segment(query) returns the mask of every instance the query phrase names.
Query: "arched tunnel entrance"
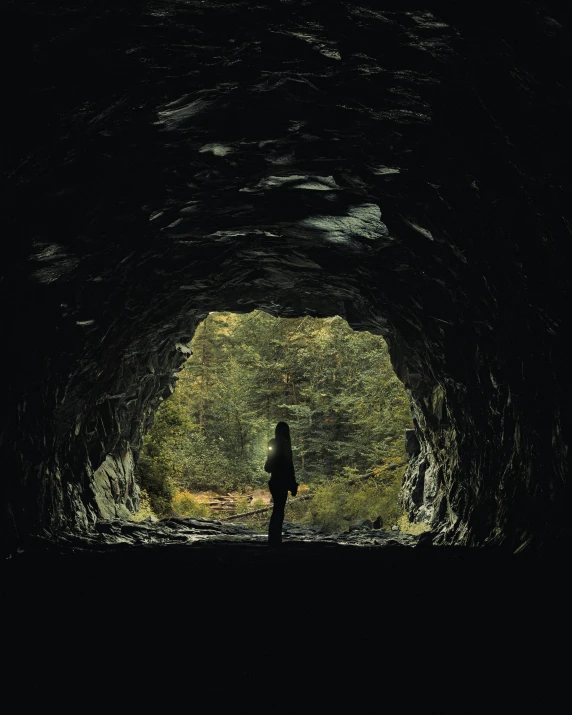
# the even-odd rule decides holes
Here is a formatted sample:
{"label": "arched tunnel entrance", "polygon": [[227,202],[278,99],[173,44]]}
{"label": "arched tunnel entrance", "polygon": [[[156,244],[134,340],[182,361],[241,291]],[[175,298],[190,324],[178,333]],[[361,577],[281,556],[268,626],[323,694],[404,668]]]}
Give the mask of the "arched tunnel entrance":
{"label": "arched tunnel entrance", "polygon": [[[418,522],[412,525],[398,495],[408,463],[420,453],[415,439],[409,399],[392,368],[384,339],[365,331],[353,331],[342,318],[276,318],[260,311],[242,314],[211,313],[199,325],[189,347],[192,353],[179,372],[174,394],[160,404],[137,461],[135,477],[141,489],[141,509],[128,517],[140,521],[164,517],[193,516],[245,522],[262,536],[267,533],[272,510],[267,461],[278,422],[285,422],[290,436],[295,492],[286,502],[287,527],[306,537],[363,531],[364,544],[387,533],[419,534],[429,529],[432,513],[431,493],[422,481],[414,495],[418,511],[410,515]],[[117,516],[115,504],[108,513],[106,501],[101,502],[101,510],[111,517]]]}
{"label": "arched tunnel entrance", "polygon": [[505,553],[552,552],[566,544],[570,373],[562,341],[569,323],[570,248],[569,173],[570,80],[567,17],[556,7],[519,2],[517,12],[437,4],[426,11],[335,1],[325,14],[311,3],[221,4],[182,2],[130,4],[88,3],[76,12],[65,3],[12,5],[8,12],[14,66],[7,166],[9,209],[2,215],[8,240],[2,278],[4,356],[7,360],[1,441],[5,551],[13,560],[41,537],[90,534],[101,515],[101,504],[118,515],[134,505],[133,468],[158,401],[168,395],[196,325],[209,311],[264,311],[277,316],[343,316],[352,327],[384,336],[395,370],[411,397],[419,450],[403,487],[411,513],[423,507],[416,495],[433,492],[433,546]]}
{"label": "arched tunnel entrance", "polygon": [[[511,390],[511,382],[522,381],[522,360],[502,365],[497,344],[482,329],[468,330],[466,312],[474,319],[476,293],[471,304],[454,302],[463,280],[446,287],[433,278],[414,298],[399,281],[403,271],[397,271],[399,303],[391,304],[386,296],[393,280],[385,274],[393,246],[385,239],[368,239],[333,243],[322,228],[307,241],[268,240],[257,235],[244,236],[237,250],[228,240],[202,242],[201,261],[174,268],[181,255],[170,264],[170,272],[134,260],[132,269],[125,262],[121,278],[127,292],[111,295],[104,281],[86,281],[80,308],[41,302],[60,313],[40,329],[55,330],[58,338],[79,343],[76,355],[60,354],[61,346],[53,337],[40,338],[51,366],[49,378],[38,370],[27,377],[24,390],[29,391],[17,425],[21,431],[10,455],[20,461],[19,472],[26,470],[23,492],[14,472],[9,487],[9,521],[18,535],[25,529],[89,529],[98,517],[97,500],[103,493],[119,506],[130,498],[133,463],[157,401],[173,390],[174,374],[185,358],[184,345],[192,336],[194,315],[203,316],[199,301],[206,300],[209,308],[239,310],[252,307],[287,316],[343,314],[352,326],[382,333],[387,339],[396,371],[411,395],[421,455],[409,489],[431,474],[432,488],[439,488],[435,527],[436,544],[507,545],[514,550],[531,543],[538,528],[543,540],[558,527],[558,503],[548,486],[534,483],[534,456],[540,457],[541,436],[558,429],[550,395],[536,394],[534,403]],[[46,416],[39,432],[27,433],[26,414]],[[521,411],[530,407],[535,428],[530,434],[523,428]],[[22,448],[28,439],[34,445],[35,463]],[[49,295],[52,284],[38,284],[37,292]],[[211,273],[204,271],[205,253],[214,267]],[[440,294],[451,290],[449,303]],[[550,441],[551,458],[557,458]]]}

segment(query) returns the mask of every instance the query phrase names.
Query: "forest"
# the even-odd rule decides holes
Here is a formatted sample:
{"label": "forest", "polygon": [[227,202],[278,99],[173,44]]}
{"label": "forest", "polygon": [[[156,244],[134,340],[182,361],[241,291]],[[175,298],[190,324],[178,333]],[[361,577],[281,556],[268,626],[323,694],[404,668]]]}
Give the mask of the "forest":
{"label": "forest", "polygon": [[[391,365],[386,344],[380,336],[353,330],[343,318],[276,318],[259,310],[247,314],[211,313],[198,326],[190,346],[192,354],[178,374],[176,390],[158,408],[152,428],[145,437],[136,475],[142,489],[142,516],[212,516],[213,499],[231,496],[235,511],[246,512],[268,505],[267,474],[263,471],[267,444],[279,420],[289,423],[296,474],[303,499],[291,500],[286,519],[319,526],[327,530],[341,530],[357,519],[378,519],[387,525],[403,518],[397,498],[405,463],[404,430],[412,426],[408,398]],[[264,516],[250,520],[253,526],[264,525]]]}

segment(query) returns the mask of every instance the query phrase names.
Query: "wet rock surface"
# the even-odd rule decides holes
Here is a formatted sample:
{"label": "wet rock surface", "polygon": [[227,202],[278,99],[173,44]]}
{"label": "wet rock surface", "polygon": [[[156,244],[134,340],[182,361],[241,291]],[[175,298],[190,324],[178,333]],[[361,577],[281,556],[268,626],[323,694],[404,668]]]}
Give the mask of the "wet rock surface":
{"label": "wet rock surface", "polygon": [[[166,546],[172,544],[185,544],[190,547],[198,546],[207,548],[212,545],[222,546],[236,543],[248,546],[267,545],[267,533],[255,530],[237,521],[228,522],[201,518],[171,518],[139,522],[116,520],[98,522],[93,531],[87,533],[75,532],[67,534],[59,532],[56,538],[43,539],[37,538],[30,543],[31,551],[50,553],[111,552],[115,548],[137,549],[143,547]],[[387,532],[361,525],[344,533],[326,533],[318,528],[285,522],[283,529],[284,543],[302,545],[327,544],[331,545],[360,547],[415,546],[418,537],[391,531]]]}
{"label": "wet rock surface", "polygon": [[481,4],[429,3],[426,10],[389,3],[332,2],[324,9],[310,2],[85,2],[61,2],[6,3],[10,54],[6,210],[2,216],[4,237],[1,290],[3,352],[8,365],[1,436],[6,551],[13,553],[29,534],[90,529],[104,516],[122,518],[139,503],[132,470],[157,405],[171,393],[195,326],[209,311],[262,309],[278,316],[341,314],[354,327],[382,334],[388,342],[394,367],[410,394],[420,452],[411,459],[402,499],[412,519],[430,519],[436,543],[550,550],[566,540],[571,376],[563,340],[569,331],[571,227],[569,17],[559,4],[518,2],[486,9]]}

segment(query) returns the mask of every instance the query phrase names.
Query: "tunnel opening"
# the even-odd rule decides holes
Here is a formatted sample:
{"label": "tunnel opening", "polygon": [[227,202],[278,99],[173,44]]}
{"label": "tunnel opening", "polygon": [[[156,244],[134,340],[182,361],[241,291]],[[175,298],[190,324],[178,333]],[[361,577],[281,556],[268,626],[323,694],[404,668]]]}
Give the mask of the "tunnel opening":
{"label": "tunnel opening", "polygon": [[246,314],[212,313],[199,323],[189,348],[192,354],[178,373],[174,393],[159,405],[153,425],[145,437],[135,477],[142,490],[143,507],[133,518],[138,520],[160,516],[192,516],[245,520],[253,528],[264,531],[271,511],[268,475],[263,469],[268,443],[279,420],[289,423],[299,496],[286,504],[287,521],[311,525],[324,532],[345,531],[351,528],[394,529],[416,534],[428,528],[429,514],[412,528],[398,498],[408,458],[420,452],[411,446],[414,435],[408,395],[393,370],[384,339],[363,331],[353,331],[343,318],[275,318],[261,311]]}
{"label": "tunnel opening", "polygon": [[[8,472],[6,537],[9,553],[36,535],[92,530],[99,519],[126,519],[137,509],[139,496],[133,470],[158,404],[173,392],[176,374],[188,357],[188,345],[198,324],[215,307],[240,314],[254,309],[291,318],[342,315],[354,329],[385,336],[393,367],[410,396],[414,430],[408,437],[408,464],[402,488],[402,502],[410,520],[432,524],[434,543],[525,549],[535,541],[533,524],[542,524],[549,534],[559,531],[559,519],[550,515],[559,509],[547,493],[535,500],[528,489],[534,476],[533,462],[547,425],[533,432],[524,429],[520,412],[525,406],[522,395],[507,387],[506,369],[514,376],[514,365],[491,360],[495,349],[483,331],[467,332],[462,323],[450,326],[420,310],[416,296],[410,296],[412,313],[405,310],[407,293],[401,296],[402,304],[382,307],[368,290],[356,289],[346,271],[351,291],[341,302],[339,277],[317,283],[312,269],[305,275],[284,268],[278,290],[274,268],[262,280],[258,267],[252,275],[222,261],[215,270],[214,287],[218,291],[226,273],[231,284],[238,279],[242,294],[238,299],[227,286],[225,299],[210,300],[203,311],[186,298],[190,284],[174,274],[170,290],[148,295],[151,300],[139,319],[128,308],[115,317],[110,330],[105,321],[88,319],[97,313],[95,296],[101,295],[98,282],[85,284],[85,297],[95,288],[90,310],[59,306],[59,323],[83,345],[81,357],[70,368],[66,354],[49,353],[46,364],[52,363],[51,378],[42,384],[44,373],[31,370],[27,376],[27,394],[21,405],[15,449],[9,455],[13,469]],[[44,415],[41,430],[32,432],[26,415]],[[250,286],[250,295],[244,295],[244,275]],[[257,238],[251,244],[259,263]],[[34,446],[34,452],[21,450],[26,442]],[[43,307],[51,312],[53,300]],[[194,287],[205,290],[200,280]],[[344,247],[340,258],[348,259]],[[552,412],[552,422],[561,416]]]}

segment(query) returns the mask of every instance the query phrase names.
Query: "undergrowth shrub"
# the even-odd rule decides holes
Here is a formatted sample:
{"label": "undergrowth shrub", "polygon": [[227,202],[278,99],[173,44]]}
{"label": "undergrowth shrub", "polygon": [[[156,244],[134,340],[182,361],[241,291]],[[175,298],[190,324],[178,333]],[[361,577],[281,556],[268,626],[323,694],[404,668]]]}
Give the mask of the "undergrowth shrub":
{"label": "undergrowth shrub", "polygon": [[189,517],[202,517],[207,518],[211,516],[211,511],[208,505],[201,502],[190,492],[186,490],[180,490],[175,493],[172,500],[172,509],[178,516]]}
{"label": "undergrowth shrub", "polygon": [[353,477],[353,474],[338,475],[330,481],[322,481],[312,489],[313,497],[306,501],[287,501],[286,514],[287,520],[320,527],[326,532],[340,532],[347,531],[352,522],[363,519],[374,521],[378,516],[382,518],[384,529],[389,529],[400,520],[401,510],[397,501],[404,466],[390,472],[379,468],[370,480],[351,485],[348,477]]}
{"label": "undergrowth shrub", "polygon": [[415,523],[417,522],[410,522],[406,512],[403,512],[400,517],[398,521],[396,522],[399,528],[399,532],[412,535],[418,535],[422,533],[430,530],[430,526],[424,522]]}
{"label": "undergrowth shrub", "polygon": [[[245,512],[247,513],[253,511],[264,508],[267,504],[263,499],[259,498],[249,501],[248,494],[238,495],[236,502],[236,513],[239,514]],[[266,530],[271,511],[269,510],[261,514],[247,515],[239,522],[256,531],[262,531]]]}
{"label": "undergrowth shrub", "polygon": [[237,514],[249,511],[252,509],[250,500],[248,494],[244,493],[236,496],[235,501],[235,513]]}
{"label": "undergrowth shrub", "polygon": [[157,518],[151,506],[149,495],[146,490],[141,490],[140,495],[140,506],[138,511],[131,515],[130,520],[135,522],[139,522],[143,521],[148,518]]}

